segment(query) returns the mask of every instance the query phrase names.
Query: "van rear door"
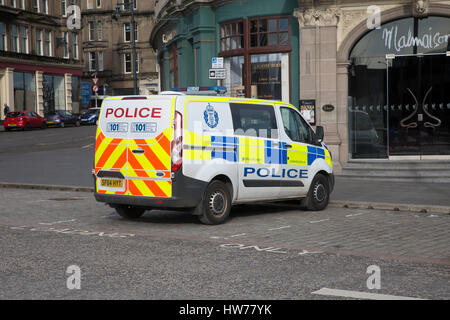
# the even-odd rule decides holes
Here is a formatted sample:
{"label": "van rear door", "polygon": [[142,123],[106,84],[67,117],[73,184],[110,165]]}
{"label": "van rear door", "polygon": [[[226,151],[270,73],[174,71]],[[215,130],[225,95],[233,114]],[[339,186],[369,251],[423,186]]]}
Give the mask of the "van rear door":
{"label": "van rear door", "polygon": [[[109,139],[117,139],[117,141],[111,141],[108,154],[110,163],[119,163],[110,169],[116,170],[123,164],[119,172],[124,173],[124,194],[131,196],[164,197],[171,197],[172,193],[171,176],[171,150],[170,146],[173,135],[174,97],[146,97],[134,96],[132,97],[114,98],[105,100],[102,107],[99,124],[99,130]],[[96,162],[96,170],[102,170],[102,161]],[[95,156],[100,159],[103,155]],[[113,142],[117,143],[116,147]]]}

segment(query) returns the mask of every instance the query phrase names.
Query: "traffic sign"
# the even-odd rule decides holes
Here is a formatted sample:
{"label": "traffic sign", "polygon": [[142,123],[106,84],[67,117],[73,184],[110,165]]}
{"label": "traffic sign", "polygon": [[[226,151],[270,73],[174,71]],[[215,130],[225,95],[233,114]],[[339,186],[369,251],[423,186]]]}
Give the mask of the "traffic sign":
{"label": "traffic sign", "polygon": [[226,79],[226,69],[209,69],[209,79],[212,80],[221,80]]}
{"label": "traffic sign", "polygon": [[98,80],[100,79],[96,78],[92,78],[92,81],[94,85],[97,85],[98,84]]}
{"label": "traffic sign", "polygon": [[99,89],[98,85],[94,85],[92,91],[93,89],[93,92],[97,93]]}
{"label": "traffic sign", "polygon": [[224,68],[224,58],[222,57],[213,57],[212,60],[212,68],[215,69],[220,69]]}

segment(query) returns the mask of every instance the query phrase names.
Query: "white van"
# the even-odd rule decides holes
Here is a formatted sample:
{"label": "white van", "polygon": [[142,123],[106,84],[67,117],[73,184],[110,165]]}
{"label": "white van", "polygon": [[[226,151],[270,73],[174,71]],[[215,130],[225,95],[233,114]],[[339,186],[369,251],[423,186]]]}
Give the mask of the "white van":
{"label": "white van", "polygon": [[153,96],[110,97],[103,101],[96,137],[95,166],[93,171],[95,178],[95,198],[110,205],[122,216],[128,218],[138,218],[148,209],[188,209],[205,224],[218,224],[227,220],[232,205],[253,202],[292,199],[302,199],[301,206],[311,210],[322,210],[327,206],[334,184],[331,154],[323,142],[323,128],[318,126],[316,134],[294,106],[283,102],[240,98],[201,96],[190,96],[172,92]]}

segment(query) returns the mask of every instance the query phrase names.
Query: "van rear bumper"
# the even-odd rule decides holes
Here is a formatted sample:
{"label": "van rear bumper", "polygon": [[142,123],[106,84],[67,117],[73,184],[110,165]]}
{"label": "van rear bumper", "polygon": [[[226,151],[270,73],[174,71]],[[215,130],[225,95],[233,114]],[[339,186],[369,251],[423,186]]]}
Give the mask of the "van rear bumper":
{"label": "van rear bumper", "polygon": [[207,182],[187,177],[182,174],[182,170],[179,170],[172,181],[172,197],[157,197],[137,196],[119,195],[98,193],[96,187],[95,176],[94,174],[95,193],[94,195],[96,200],[100,202],[104,202],[112,206],[121,204],[152,208],[171,209],[194,208],[199,204],[201,200],[208,183]]}

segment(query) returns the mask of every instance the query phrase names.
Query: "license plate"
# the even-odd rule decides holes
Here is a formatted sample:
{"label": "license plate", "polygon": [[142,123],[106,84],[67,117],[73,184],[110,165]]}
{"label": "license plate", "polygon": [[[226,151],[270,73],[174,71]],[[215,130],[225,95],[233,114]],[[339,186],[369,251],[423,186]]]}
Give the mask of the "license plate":
{"label": "license plate", "polygon": [[123,188],[123,180],[119,179],[101,179],[101,185],[102,187],[119,188]]}
{"label": "license plate", "polygon": [[18,126],[15,124],[8,124],[8,126]]}
{"label": "license plate", "polygon": [[55,122],[51,121],[48,121],[47,124],[53,124]]}

